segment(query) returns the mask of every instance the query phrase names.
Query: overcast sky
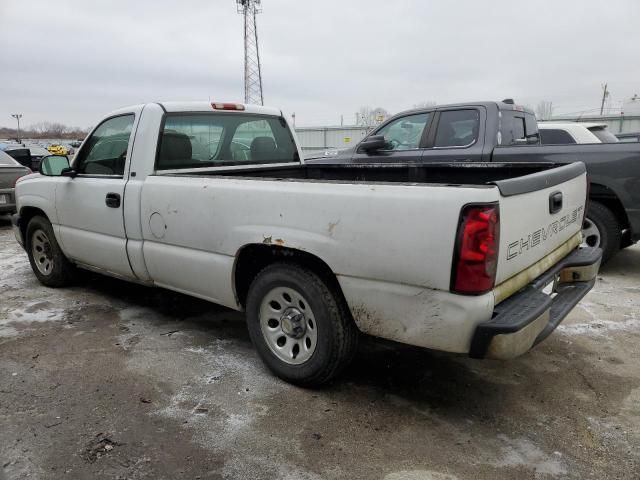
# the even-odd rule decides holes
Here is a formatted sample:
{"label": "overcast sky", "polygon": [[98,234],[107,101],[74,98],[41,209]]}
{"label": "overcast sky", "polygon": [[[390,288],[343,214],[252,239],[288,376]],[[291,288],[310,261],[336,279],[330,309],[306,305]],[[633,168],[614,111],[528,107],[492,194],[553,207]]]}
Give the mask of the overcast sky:
{"label": "overcast sky", "polygon": [[[535,107],[540,100],[552,100],[557,114],[598,108],[602,83],[608,81],[613,107],[640,90],[640,0],[552,0],[530,1],[500,0],[263,0],[263,12],[258,17],[265,103],[296,114],[298,125],[339,124],[342,113],[346,125],[352,123],[360,106],[382,107],[394,113],[425,101],[445,102],[515,98],[517,102]],[[243,101],[243,25],[233,0],[0,0],[0,126],[14,125],[9,113],[22,112],[25,125],[47,120],[88,127],[109,111],[128,104],[165,100]]]}

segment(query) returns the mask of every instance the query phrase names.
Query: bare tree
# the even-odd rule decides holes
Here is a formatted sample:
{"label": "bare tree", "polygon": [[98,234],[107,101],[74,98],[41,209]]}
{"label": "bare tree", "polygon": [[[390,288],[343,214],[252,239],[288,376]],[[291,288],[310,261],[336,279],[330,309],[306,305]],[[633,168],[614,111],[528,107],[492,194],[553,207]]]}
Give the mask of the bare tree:
{"label": "bare tree", "polygon": [[57,138],[62,138],[63,134],[64,134],[67,127],[63,124],[54,122],[50,124],[49,131],[52,137]]}
{"label": "bare tree", "polygon": [[[44,121],[32,125],[24,130],[22,136],[26,138],[59,139],[83,139],[88,133],[89,129],[78,127],[69,127],[61,123]],[[0,137],[14,137],[17,135],[14,129],[0,127],[1,132]]]}
{"label": "bare tree", "polygon": [[372,127],[381,123],[391,115],[386,109],[380,107],[374,108],[367,106],[362,106],[356,114],[357,118],[357,125],[363,126],[368,128]]}
{"label": "bare tree", "polygon": [[46,133],[49,129],[49,122],[38,122],[40,123],[33,124],[30,128],[30,130],[38,134],[46,134]]}
{"label": "bare tree", "polygon": [[535,112],[538,120],[550,120],[553,114],[553,110],[552,101],[542,101],[539,102],[536,108]]}

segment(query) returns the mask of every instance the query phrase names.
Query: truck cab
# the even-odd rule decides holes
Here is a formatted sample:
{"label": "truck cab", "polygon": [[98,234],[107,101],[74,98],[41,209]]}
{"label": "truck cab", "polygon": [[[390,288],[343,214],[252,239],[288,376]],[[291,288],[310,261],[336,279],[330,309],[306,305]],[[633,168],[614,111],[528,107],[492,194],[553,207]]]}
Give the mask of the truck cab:
{"label": "truck cab", "polygon": [[374,130],[354,148],[345,151],[337,157],[310,160],[312,163],[349,162],[353,163],[406,162],[490,162],[496,146],[530,145],[539,143],[539,134],[534,112],[506,100],[502,102],[476,102],[465,104],[453,104],[402,112],[390,118]]}

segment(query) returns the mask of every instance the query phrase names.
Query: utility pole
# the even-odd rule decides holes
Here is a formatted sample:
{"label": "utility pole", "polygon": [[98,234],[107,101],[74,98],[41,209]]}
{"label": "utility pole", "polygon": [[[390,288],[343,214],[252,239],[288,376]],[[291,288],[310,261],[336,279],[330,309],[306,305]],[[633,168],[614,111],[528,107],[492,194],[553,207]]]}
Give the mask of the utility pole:
{"label": "utility pole", "polygon": [[294,130],[295,129],[296,123],[296,116],[295,111],[292,115],[293,123]]}
{"label": "utility pole", "polygon": [[609,96],[608,85],[606,82],[602,87],[603,87],[603,93],[601,105],[600,114],[602,116],[604,111],[604,107],[606,98]]}
{"label": "utility pole", "polygon": [[20,119],[21,119],[23,115],[21,114],[15,113],[17,114],[11,114],[11,116],[17,120],[17,135],[19,143],[21,141],[20,136],[21,138],[20,129]]}
{"label": "utility pole", "polygon": [[236,0],[237,6],[237,11],[244,16],[244,81],[245,103],[263,105],[263,94],[260,59],[259,55],[258,38],[256,22],[256,15],[261,12],[261,0]]}

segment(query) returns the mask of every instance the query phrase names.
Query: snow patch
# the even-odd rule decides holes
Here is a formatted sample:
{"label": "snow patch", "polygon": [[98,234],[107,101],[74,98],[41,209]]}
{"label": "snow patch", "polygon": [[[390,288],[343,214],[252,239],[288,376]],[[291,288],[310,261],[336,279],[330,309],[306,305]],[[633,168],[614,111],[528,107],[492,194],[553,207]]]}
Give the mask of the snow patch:
{"label": "snow patch", "polygon": [[624,319],[619,321],[601,320],[596,320],[586,323],[580,323],[561,325],[557,328],[558,331],[568,335],[586,335],[603,336],[610,332],[622,331],[629,332],[640,330],[640,320],[633,315],[626,315]]}
{"label": "snow patch", "polygon": [[[178,420],[193,432],[193,440],[209,450],[226,450],[230,444],[239,446],[238,453],[227,457],[223,471],[225,478],[263,478],[266,471],[271,478],[316,480],[322,477],[291,464],[278,452],[254,452],[249,455],[239,447],[252,444],[259,431],[256,424],[262,417],[269,415],[270,407],[263,399],[271,397],[282,391],[282,382],[266,372],[257,356],[246,347],[238,346],[237,342],[218,338],[206,347],[189,347],[181,349],[189,364],[198,364],[197,375],[186,378],[183,386],[171,399],[169,404],[153,414]],[[298,442],[291,438],[284,451],[295,452],[301,448]]]}
{"label": "snow patch", "polygon": [[566,475],[567,471],[563,463],[560,459],[562,456],[560,452],[556,452],[552,455],[547,454],[526,438],[511,439],[505,435],[498,435],[498,439],[502,441],[506,444],[502,449],[504,454],[501,459],[493,464],[500,467],[512,467],[523,466],[533,468],[537,475],[561,476]]}
{"label": "snow patch", "polygon": [[383,480],[458,480],[458,477],[450,474],[433,471],[423,470],[415,470],[411,471],[401,471],[392,473],[385,476]]}
{"label": "snow patch", "polygon": [[21,307],[13,307],[4,309],[0,311],[0,337],[10,337],[19,335],[19,328],[15,328],[21,325],[29,325],[35,323],[39,323],[59,321],[64,319],[65,309],[53,307],[50,302],[38,300],[27,303]]}

